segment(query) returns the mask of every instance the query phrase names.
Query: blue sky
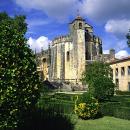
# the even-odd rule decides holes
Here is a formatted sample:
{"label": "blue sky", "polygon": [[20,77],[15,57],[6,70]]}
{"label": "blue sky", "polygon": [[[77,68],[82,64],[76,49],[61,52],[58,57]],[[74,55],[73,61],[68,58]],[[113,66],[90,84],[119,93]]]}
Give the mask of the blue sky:
{"label": "blue sky", "polygon": [[35,47],[40,52],[41,48],[46,49],[49,41],[50,42],[55,37],[59,35],[64,35],[68,33],[69,32],[69,28],[68,23],[72,21],[76,16],[77,14],[77,10],[79,10],[79,14],[85,19],[86,19],[86,22],[92,25],[94,29],[94,33],[100,37],[102,39],[103,43],[103,49],[105,53],[107,53],[109,49],[113,48],[115,49],[117,54],[115,55],[118,57],[124,57],[129,55],[130,53],[130,49],[127,47],[125,35],[130,27],[130,9],[129,4],[130,6],[130,0],[0,0],[0,12],[5,11],[11,16],[18,15],[26,15],[26,21],[28,25],[28,30],[26,34],[27,39],[28,37],[28,43],[34,51]]}

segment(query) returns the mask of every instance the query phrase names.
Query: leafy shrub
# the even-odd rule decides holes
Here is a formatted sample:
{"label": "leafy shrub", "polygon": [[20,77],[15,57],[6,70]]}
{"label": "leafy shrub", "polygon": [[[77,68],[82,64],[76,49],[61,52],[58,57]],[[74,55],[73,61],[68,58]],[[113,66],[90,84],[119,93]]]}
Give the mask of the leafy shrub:
{"label": "leafy shrub", "polygon": [[[95,118],[98,112],[99,106],[98,100],[97,100],[93,97],[89,95],[87,95],[88,98],[83,102],[82,102],[77,105],[75,103],[75,109],[74,110],[76,114],[77,114],[79,118],[84,119],[91,119]],[[85,99],[84,97],[83,100]],[[80,101],[82,101],[81,99]]]}
{"label": "leafy shrub", "polygon": [[112,80],[112,71],[109,65],[110,64],[108,64],[101,62],[96,62],[98,61],[91,63],[93,64],[88,64],[84,73],[83,74],[81,81],[86,84],[88,84],[88,89],[94,97],[98,99],[100,101],[107,100],[111,98],[114,94],[115,85]]}

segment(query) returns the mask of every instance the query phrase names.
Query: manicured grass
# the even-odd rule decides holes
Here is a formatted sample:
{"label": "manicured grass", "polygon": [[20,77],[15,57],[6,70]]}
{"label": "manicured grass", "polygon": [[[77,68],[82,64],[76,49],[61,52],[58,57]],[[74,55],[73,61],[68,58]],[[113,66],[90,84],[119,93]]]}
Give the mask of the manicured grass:
{"label": "manicured grass", "polygon": [[113,117],[109,117],[105,116],[105,117],[93,120],[85,120],[77,119],[77,121],[75,125],[75,129],[73,130],[130,130],[130,121],[116,118]]}

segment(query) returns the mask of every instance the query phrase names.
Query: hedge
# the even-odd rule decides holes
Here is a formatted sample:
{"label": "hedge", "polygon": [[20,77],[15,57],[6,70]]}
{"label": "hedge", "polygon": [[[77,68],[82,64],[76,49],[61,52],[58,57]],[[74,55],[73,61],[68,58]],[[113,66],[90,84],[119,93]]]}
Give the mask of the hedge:
{"label": "hedge", "polygon": [[116,93],[116,95],[130,95],[130,91],[121,91],[117,90]]}
{"label": "hedge", "polygon": [[130,120],[130,107],[124,107],[122,103],[118,102],[107,102],[105,103],[101,103],[100,106],[100,112],[105,116],[113,116],[117,118],[125,119]]}

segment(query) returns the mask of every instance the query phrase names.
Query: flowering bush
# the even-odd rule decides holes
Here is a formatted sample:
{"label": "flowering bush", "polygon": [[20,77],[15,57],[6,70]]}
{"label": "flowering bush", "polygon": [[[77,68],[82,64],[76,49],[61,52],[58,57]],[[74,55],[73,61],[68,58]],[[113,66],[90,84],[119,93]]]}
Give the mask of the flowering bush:
{"label": "flowering bush", "polygon": [[87,101],[83,103],[81,103],[77,104],[79,105],[75,104],[75,109],[74,110],[76,114],[77,114],[79,118],[84,119],[91,119],[96,117],[94,116],[96,116],[98,112],[99,106],[98,100],[91,96],[89,98],[89,102],[87,102]]}

